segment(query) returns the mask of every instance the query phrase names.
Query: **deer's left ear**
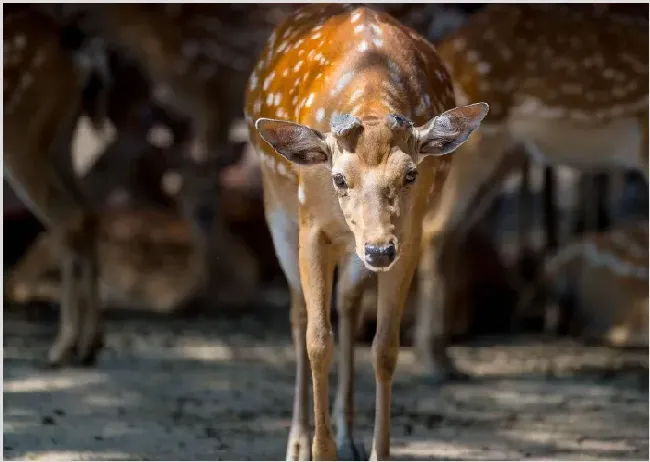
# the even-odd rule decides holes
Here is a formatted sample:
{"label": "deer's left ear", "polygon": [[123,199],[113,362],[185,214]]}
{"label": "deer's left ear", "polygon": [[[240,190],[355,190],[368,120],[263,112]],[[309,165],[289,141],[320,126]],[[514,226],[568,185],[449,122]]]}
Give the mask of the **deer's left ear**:
{"label": "deer's left ear", "polygon": [[263,140],[273,147],[275,151],[283,156],[292,163],[303,165],[307,165],[326,164],[330,162],[331,156],[330,150],[325,139],[325,135],[318,131],[302,125],[287,121],[264,118],[261,118],[256,121],[255,126]]}
{"label": "deer's left ear", "polygon": [[465,106],[455,107],[432,119],[424,125],[413,129],[416,139],[416,145],[417,153],[421,156],[433,155],[437,156],[451,153],[467,140],[472,132],[477,129],[489,110],[488,104],[482,102]]}

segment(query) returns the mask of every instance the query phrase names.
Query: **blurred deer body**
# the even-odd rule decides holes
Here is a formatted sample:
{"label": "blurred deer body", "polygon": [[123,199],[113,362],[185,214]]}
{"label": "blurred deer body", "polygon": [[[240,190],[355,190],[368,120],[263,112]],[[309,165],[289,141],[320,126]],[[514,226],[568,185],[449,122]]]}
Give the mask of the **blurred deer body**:
{"label": "blurred deer body", "polygon": [[438,209],[430,212],[425,226],[422,263],[419,267],[419,311],[416,336],[416,349],[429,364],[436,364],[438,357],[445,359],[444,284],[453,284],[449,277],[438,276],[455,274],[453,267],[445,268],[441,255],[431,251],[434,241],[441,243],[435,248],[450,253],[445,259],[451,265],[467,231],[490,203],[503,177],[498,171],[509,164],[503,158],[521,145],[532,155],[554,164],[562,164],[590,170],[633,168],[647,175],[648,161],[648,61],[647,22],[632,22],[600,16],[591,11],[574,11],[569,7],[554,5],[489,5],[437,44],[437,50],[452,76],[459,105],[468,101],[486,101],[490,106],[490,112],[478,131],[453,159],[448,180],[440,197]]}
{"label": "blurred deer body", "polygon": [[271,29],[284,14],[293,8],[289,6],[257,6],[253,8],[236,5],[138,5],[117,4],[98,7],[97,13],[101,32],[115,45],[134,57],[152,80],[154,98],[191,118],[193,124],[192,157],[200,163],[215,157],[227,157],[230,147],[229,132],[231,124],[241,113],[241,104],[244,93],[245,78],[253,67],[256,57]]}
{"label": "blurred deer body", "polygon": [[[363,291],[375,273],[378,279],[378,331],[372,346],[377,384],[377,403],[372,460],[386,460],[389,456],[389,423],[390,389],[399,349],[399,327],[403,307],[417,261],[423,219],[430,199],[440,192],[448,172],[449,153],[464,143],[489,110],[484,103],[455,108],[452,84],[432,45],[388,15],[363,7],[336,5],[316,5],[303,8],[275,29],[250,78],[245,109],[253,144],[261,155],[266,216],[280,262],[290,286],[292,331],[297,357],[297,375],[293,418],[286,458],[304,460],[310,457],[307,403],[308,363],[311,367],[316,425],[311,454],[317,460],[361,457],[353,442],[353,337]],[[333,346],[329,316],[333,271],[339,265],[338,301],[340,349],[336,444],[330,426],[327,377]]]}
{"label": "blurred deer body", "polygon": [[[558,297],[569,294],[575,305],[571,324],[587,338],[594,339],[619,347],[648,347],[648,223],[628,224],[606,232],[590,233],[563,247],[554,255],[547,260],[538,281],[524,293],[520,301],[519,310],[526,309],[541,288],[550,291],[551,303],[557,310]],[[554,331],[557,327],[558,319],[547,319],[547,328]]]}
{"label": "blurred deer body", "polygon": [[[102,301],[107,305],[167,312],[183,308],[186,302],[202,297],[207,289],[214,290],[220,300],[242,302],[241,286],[252,287],[257,279],[257,261],[239,241],[230,242],[226,251],[237,255],[237,271],[231,271],[234,262],[221,261],[215,284],[209,282],[206,255],[210,250],[217,255],[224,252],[218,240],[214,249],[207,246],[203,228],[191,219],[202,210],[201,195],[194,190],[208,191],[197,172],[192,172],[193,181],[184,181],[178,170],[192,168],[193,164],[185,165],[178,151],[187,127],[184,120],[176,120],[149,99],[146,88],[123,60],[111,61],[112,84],[107,92],[109,103],[106,122],[115,128],[113,139],[107,144],[103,132],[91,128],[86,115],[80,116],[74,136],[74,144],[85,168],[78,169],[79,187],[97,215],[97,248]],[[43,233],[29,249],[21,261],[13,268],[5,289],[6,294],[18,301],[28,301],[35,298],[57,300],[61,297],[59,284],[46,277],[53,270],[63,250],[55,232],[47,230]]]}
{"label": "blurred deer body", "polygon": [[[74,350],[82,362],[91,362],[102,339],[97,294],[97,268],[95,248],[95,217],[79,191],[72,162],[71,149],[72,136],[80,109],[82,88],[92,69],[101,63],[102,57],[91,43],[85,42],[71,30],[64,31],[47,16],[28,6],[13,10],[4,16],[4,172],[13,188],[42,222],[52,230],[63,249],[62,262],[64,286],[62,303],[60,332],[49,353],[49,362],[54,365],[71,360]],[[70,46],[71,53],[66,52],[62,46],[63,42]]]}
{"label": "blurred deer body", "polygon": [[455,78],[459,97],[472,99],[480,96],[492,101],[495,107],[482,131],[502,130],[509,134],[513,143],[524,143],[534,154],[538,154],[553,163],[573,165],[579,168],[604,169],[619,167],[635,168],[647,173],[648,61],[647,22],[626,20],[554,5],[492,5],[478,13],[457,31],[443,40],[439,47]]}

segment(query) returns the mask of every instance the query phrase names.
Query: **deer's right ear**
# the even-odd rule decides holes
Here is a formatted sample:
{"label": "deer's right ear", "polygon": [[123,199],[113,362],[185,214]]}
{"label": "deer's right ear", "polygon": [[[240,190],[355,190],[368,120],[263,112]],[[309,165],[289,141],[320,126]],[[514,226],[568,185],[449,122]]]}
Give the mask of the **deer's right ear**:
{"label": "deer's right ear", "polygon": [[318,131],[302,125],[290,122],[265,118],[261,118],[256,121],[255,126],[264,141],[271,145],[273,149],[291,162],[302,165],[312,165],[328,163],[331,157],[330,149],[323,134]]}
{"label": "deer's right ear", "polygon": [[481,122],[489,112],[489,106],[485,103],[476,103],[470,105],[453,108],[432,119],[423,126],[413,129],[416,137],[418,154],[422,156],[432,155],[436,156],[449,154],[461,145],[467,141],[472,132],[478,128]]}

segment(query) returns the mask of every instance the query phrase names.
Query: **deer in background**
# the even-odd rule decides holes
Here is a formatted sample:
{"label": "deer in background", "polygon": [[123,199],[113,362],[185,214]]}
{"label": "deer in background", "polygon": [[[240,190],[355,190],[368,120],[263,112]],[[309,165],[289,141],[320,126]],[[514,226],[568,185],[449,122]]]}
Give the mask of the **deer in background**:
{"label": "deer in background", "polygon": [[459,251],[465,231],[479,217],[495,191],[489,191],[489,178],[500,163],[500,159],[518,147],[523,147],[531,155],[550,163],[572,166],[582,170],[635,169],[648,176],[648,32],[647,21],[636,21],[600,16],[587,9],[576,11],[563,5],[490,5],[474,15],[461,27],[436,44],[436,48],[453,80],[458,101],[465,104],[471,101],[484,101],[490,104],[490,112],[478,131],[453,158],[448,180],[439,199],[437,210],[430,212],[425,226],[421,264],[418,268],[419,311],[415,341],[419,356],[436,378],[463,377],[450,361],[446,352],[444,284],[453,284],[454,270],[442,263],[442,252],[448,253],[444,260],[453,264],[453,252]]}
{"label": "deer in background", "polygon": [[[538,301],[540,291],[551,298],[546,304],[553,309],[546,309],[546,332],[556,334],[560,326],[573,325],[573,331],[581,331],[586,338],[599,340],[618,347],[648,347],[648,221],[627,223],[605,232],[587,233],[562,247],[545,261],[540,277],[522,292],[516,314],[521,315],[525,313],[533,301]],[[571,319],[560,319],[559,303],[569,301],[573,311]]]}
{"label": "deer in background", "polygon": [[[430,201],[438,196],[447,176],[451,153],[475,131],[489,110],[485,103],[456,107],[451,80],[434,48],[424,39],[389,16],[364,7],[337,5],[315,5],[304,7],[274,30],[249,80],[245,106],[252,142],[262,157],[265,212],[277,254],[290,287],[292,334],[297,356],[297,371],[293,419],[287,450],[287,460],[310,459],[307,401],[308,363],[312,372],[315,430],[311,451],[314,460],[357,459],[360,455],[353,442],[353,339],[362,291],[374,272],[378,279],[378,326],[372,349],[377,388],[372,460],[389,459],[390,392],[399,350],[399,329],[403,305],[417,264],[423,220]],[[330,307],[334,268],[339,265],[338,301],[340,342],[339,379],[336,408],[337,438],[333,438],[329,414],[328,375],[333,349]]]}
{"label": "deer in background", "polygon": [[[73,150],[80,190],[97,213],[97,249],[102,301],[115,306],[133,306],[165,312],[183,308],[188,301],[208,300],[207,289],[221,301],[241,303],[247,301],[257,282],[258,266],[250,250],[238,240],[230,241],[224,247],[222,239],[216,239],[214,248],[201,245],[208,242],[203,233],[204,226],[196,226],[201,220],[226,218],[219,216],[204,218],[204,195],[209,189],[201,183],[201,171],[187,175],[195,181],[183,181],[181,172],[196,166],[182,158],[179,148],[189,133],[187,121],[151,102],[148,84],[136,67],[122,56],[109,51],[108,58],[111,81],[108,88],[91,84],[84,91],[84,110],[73,136]],[[11,272],[4,293],[15,300],[23,302],[36,298],[61,299],[58,284],[42,277],[51,272],[62,251],[56,232],[49,230],[42,233]],[[105,117],[115,132],[113,140],[107,144],[89,122],[88,114],[95,115],[96,95],[106,95]],[[220,264],[209,270],[205,267],[207,253]],[[230,199],[238,199],[236,192]]]}
{"label": "deer in background", "polygon": [[61,27],[48,16],[30,7],[14,7],[4,15],[4,173],[11,186],[43,224],[54,232],[63,249],[62,262],[63,286],[60,329],[57,337],[48,354],[49,365],[59,365],[75,358],[84,363],[93,362],[98,347],[102,345],[102,331],[97,290],[97,261],[95,235],[96,217],[79,190],[72,163],[71,148],[72,136],[80,109],[82,88],[93,70],[105,71],[104,55],[98,50],[96,42],[86,40],[74,27]]}

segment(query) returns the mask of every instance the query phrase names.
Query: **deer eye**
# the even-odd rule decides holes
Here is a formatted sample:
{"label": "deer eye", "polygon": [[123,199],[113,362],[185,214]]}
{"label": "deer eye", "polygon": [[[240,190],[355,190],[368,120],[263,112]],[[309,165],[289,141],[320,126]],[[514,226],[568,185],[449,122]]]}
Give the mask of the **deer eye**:
{"label": "deer eye", "polygon": [[405,174],[404,180],[404,184],[407,185],[412,184],[416,180],[418,173],[416,170],[411,170]]}
{"label": "deer eye", "polygon": [[335,185],[339,188],[346,188],[347,184],[344,175],[340,173],[336,173],[331,176]]}

